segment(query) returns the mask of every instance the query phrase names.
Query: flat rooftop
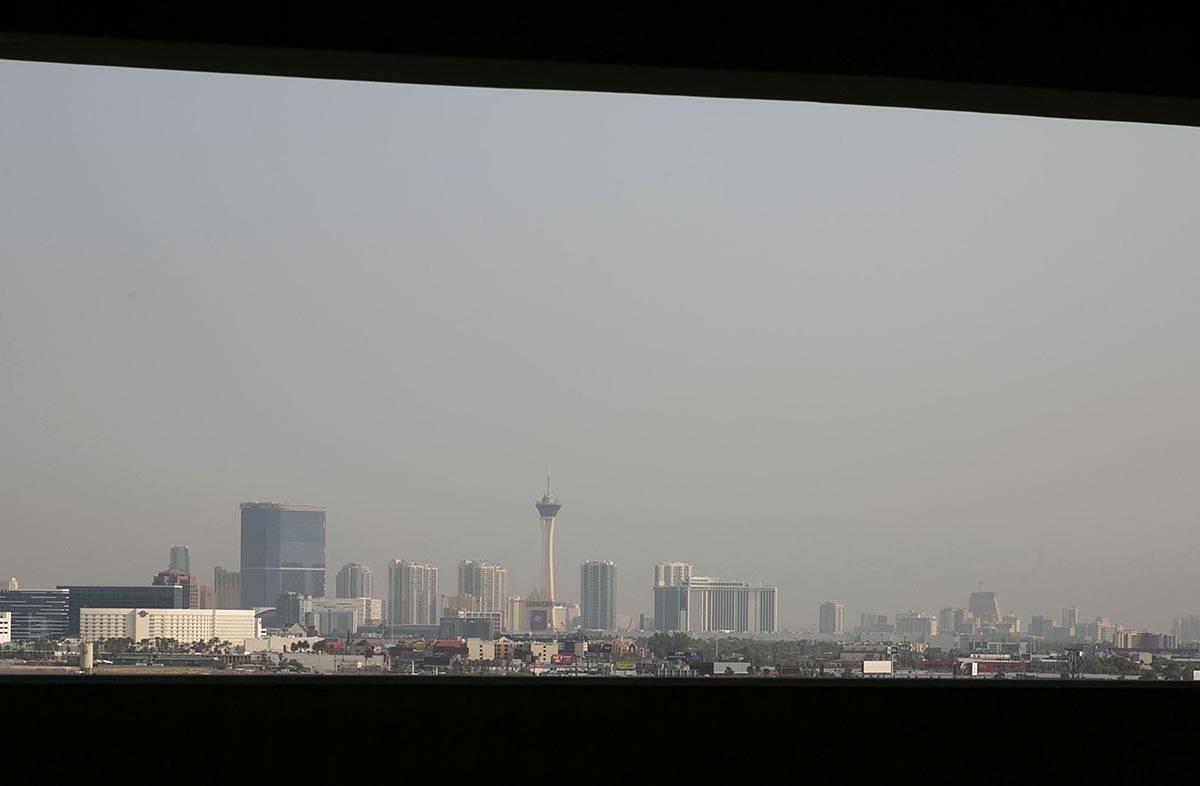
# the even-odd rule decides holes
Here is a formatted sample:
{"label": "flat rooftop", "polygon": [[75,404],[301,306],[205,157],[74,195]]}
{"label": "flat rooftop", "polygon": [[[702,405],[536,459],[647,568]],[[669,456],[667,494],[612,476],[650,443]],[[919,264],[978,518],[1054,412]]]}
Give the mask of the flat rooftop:
{"label": "flat rooftop", "polygon": [[244,502],[240,504],[240,509],[244,510],[251,509],[272,509],[294,511],[326,512],[324,506],[317,506],[275,501],[260,501],[258,502]]}

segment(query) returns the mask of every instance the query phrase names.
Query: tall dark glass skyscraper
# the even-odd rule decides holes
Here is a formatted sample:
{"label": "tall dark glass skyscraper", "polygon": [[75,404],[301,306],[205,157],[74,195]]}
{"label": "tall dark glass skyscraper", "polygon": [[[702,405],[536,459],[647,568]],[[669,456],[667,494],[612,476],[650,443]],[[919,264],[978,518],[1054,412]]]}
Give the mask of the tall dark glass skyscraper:
{"label": "tall dark glass skyscraper", "polygon": [[280,594],[290,592],[317,597],[325,597],[326,514],[323,508],[282,503],[241,503],[241,607],[248,608],[272,606]]}

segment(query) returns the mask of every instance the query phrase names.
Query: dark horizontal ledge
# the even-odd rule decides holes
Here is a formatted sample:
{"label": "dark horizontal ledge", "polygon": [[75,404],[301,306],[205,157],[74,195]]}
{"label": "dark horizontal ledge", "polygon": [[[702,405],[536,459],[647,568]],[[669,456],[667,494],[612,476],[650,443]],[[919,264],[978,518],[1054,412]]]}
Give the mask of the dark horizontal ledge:
{"label": "dark horizontal ledge", "polygon": [[[1200,96],[1055,87],[1052,73],[1041,86],[809,70],[730,68],[636,64],[628,62],[573,62],[557,59],[529,59],[190,41],[0,32],[0,58],[18,60],[222,73],[494,88],[580,91],[798,101],[1082,119],[1200,126]],[[816,62],[814,70],[831,65]],[[1004,75],[1002,68],[988,73]],[[945,73],[960,73],[946,66]]]}

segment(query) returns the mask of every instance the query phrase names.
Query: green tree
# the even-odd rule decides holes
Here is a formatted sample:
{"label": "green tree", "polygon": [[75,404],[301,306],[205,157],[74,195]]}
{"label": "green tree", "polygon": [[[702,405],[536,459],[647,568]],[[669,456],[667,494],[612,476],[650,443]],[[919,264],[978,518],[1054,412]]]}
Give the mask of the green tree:
{"label": "green tree", "polygon": [[696,642],[685,633],[676,633],[656,632],[646,642],[646,647],[654,657],[663,658],[675,652],[686,652],[696,648]]}

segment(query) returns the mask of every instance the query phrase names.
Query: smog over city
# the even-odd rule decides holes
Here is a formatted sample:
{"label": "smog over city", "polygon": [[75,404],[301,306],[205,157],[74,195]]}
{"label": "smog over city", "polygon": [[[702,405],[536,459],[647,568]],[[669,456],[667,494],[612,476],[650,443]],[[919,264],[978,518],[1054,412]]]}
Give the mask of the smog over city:
{"label": "smog over city", "polygon": [[[4,503],[0,576],[23,588],[148,585],[170,568],[212,585],[215,567],[242,572],[237,609],[278,608],[288,579],[260,575],[252,597],[246,543],[266,543],[274,502],[307,506],[321,585],[296,585],[300,598],[332,597],[339,567],[361,562],[386,605],[390,583],[440,569],[417,620],[397,617],[401,589],[372,621],[437,625],[464,559],[506,568],[501,627],[567,631],[587,618],[586,586],[602,587],[604,627],[643,635],[697,632],[685,616],[665,630],[655,566],[675,562],[734,589],[688,579],[692,600],[728,590],[750,598],[750,616],[719,630],[801,639],[871,627],[865,616],[928,615],[953,607],[986,624],[1021,618],[1005,637],[1020,640],[1038,614],[1112,645],[1123,630],[1183,637],[1177,620],[1200,612],[1194,590],[1200,487],[1194,478],[1200,444],[1195,184],[1200,181],[1200,136],[1179,127],[794,102],[428,86],[5,62],[0,64],[0,491]],[[996,593],[998,613],[975,611],[973,593]],[[170,546],[185,544],[189,567],[167,566]],[[820,606],[840,603],[826,627]]]}

